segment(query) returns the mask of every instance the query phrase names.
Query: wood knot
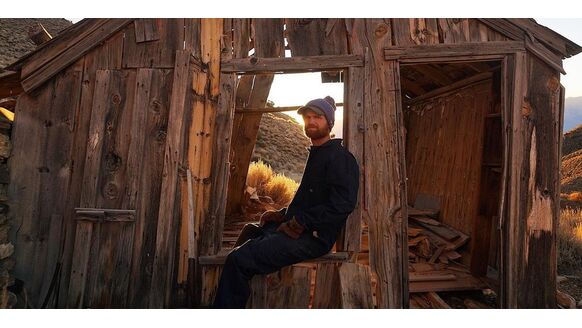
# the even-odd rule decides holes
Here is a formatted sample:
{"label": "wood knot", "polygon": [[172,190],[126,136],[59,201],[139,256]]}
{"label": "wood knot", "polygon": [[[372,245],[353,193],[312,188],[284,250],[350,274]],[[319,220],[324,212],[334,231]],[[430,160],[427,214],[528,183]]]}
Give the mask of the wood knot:
{"label": "wood knot", "polygon": [[111,171],[115,171],[119,169],[122,163],[122,160],[120,156],[113,152],[109,152],[106,156],[105,161],[105,165],[107,170]]}
{"label": "wood knot", "polygon": [[372,127],[373,127],[374,130],[377,130],[378,128],[378,124],[377,123],[373,123]]}
{"label": "wood knot", "polygon": [[531,115],[532,109],[529,103],[524,101],[524,102],[521,109],[521,115],[525,117],[529,117]]}
{"label": "wood knot", "polygon": [[375,30],[375,34],[377,38],[384,36],[389,30],[388,25],[384,23],[383,24],[379,24]]}
{"label": "wood knot", "polygon": [[156,133],[155,140],[159,143],[164,143],[166,139],[167,135],[167,134],[165,130],[160,130]]}
{"label": "wood knot", "polygon": [[250,59],[250,63],[254,65],[256,65],[258,62],[258,58],[256,57],[251,57]]}
{"label": "wood knot", "polygon": [[120,95],[116,94],[112,96],[112,103],[117,105],[121,103],[121,99]]}
{"label": "wood knot", "polygon": [[161,110],[162,104],[159,100],[155,99],[157,100],[153,100],[151,104],[151,110],[156,113],[159,113]]}
{"label": "wood knot", "polygon": [[112,182],[108,182],[105,186],[103,191],[105,196],[110,199],[115,199],[118,197],[119,193],[119,189],[116,184],[115,184]]}

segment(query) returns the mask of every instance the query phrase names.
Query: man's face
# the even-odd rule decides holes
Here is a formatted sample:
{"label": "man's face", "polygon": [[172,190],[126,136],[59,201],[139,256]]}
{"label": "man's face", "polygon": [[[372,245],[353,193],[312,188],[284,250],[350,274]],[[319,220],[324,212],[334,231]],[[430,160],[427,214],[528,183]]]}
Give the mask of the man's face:
{"label": "man's face", "polygon": [[327,121],[324,115],[320,115],[308,109],[303,115],[304,125],[304,129],[306,136],[312,139],[319,139],[329,135],[330,131]]}

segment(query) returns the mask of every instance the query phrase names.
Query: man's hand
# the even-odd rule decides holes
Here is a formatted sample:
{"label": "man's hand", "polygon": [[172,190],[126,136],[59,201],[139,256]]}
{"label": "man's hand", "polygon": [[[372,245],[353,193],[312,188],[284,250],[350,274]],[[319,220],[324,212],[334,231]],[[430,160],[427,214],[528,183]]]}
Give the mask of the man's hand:
{"label": "man's hand", "polygon": [[290,237],[294,239],[298,239],[299,238],[301,234],[305,229],[302,225],[298,223],[294,217],[292,219],[288,221],[281,224],[280,225],[277,229],[277,231],[282,232],[286,234]]}
{"label": "man's hand", "polygon": [[283,221],[284,217],[281,213],[280,211],[265,211],[261,216],[259,225],[262,226],[268,222],[279,222]]}

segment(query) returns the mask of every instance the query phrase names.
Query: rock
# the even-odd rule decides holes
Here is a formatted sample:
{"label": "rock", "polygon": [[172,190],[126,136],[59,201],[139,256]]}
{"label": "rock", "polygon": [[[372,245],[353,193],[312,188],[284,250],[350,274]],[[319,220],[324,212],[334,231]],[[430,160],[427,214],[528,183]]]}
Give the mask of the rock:
{"label": "rock", "polygon": [[0,247],[0,260],[7,258],[12,255],[14,251],[14,246],[10,243],[6,243],[8,244],[1,244]]}
{"label": "rock", "polygon": [[8,135],[0,134],[0,158],[4,158],[5,159],[9,157],[11,152],[11,143]]}

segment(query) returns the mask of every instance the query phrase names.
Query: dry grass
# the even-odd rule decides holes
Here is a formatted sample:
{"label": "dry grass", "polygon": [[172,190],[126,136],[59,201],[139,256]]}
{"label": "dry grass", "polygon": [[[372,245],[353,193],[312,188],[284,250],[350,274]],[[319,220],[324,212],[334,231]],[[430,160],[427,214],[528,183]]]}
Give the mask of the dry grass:
{"label": "dry grass", "polygon": [[288,205],[291,201],[298,187],[298,183],[282,174],[277,174],[270,180],[266,186],[265,190],[266,194],[265,195],[270,197],[278,206],[284,207]]}
{"label": "dry grass", "polygon": [[283,174],[275,174],[270,166],[260,161],[250,163],[247,179],[247,186],[255,188],[258,199],[248,199],[248,202],[244,205],[246,214],[252,217],[253,213],[258,212],[264,212],[265,210],[282,208],[288,206],[293,198],[295,193],[298,188],[298,183]]}
{"label": "dry grass", "polygon": [[582,271],[582,210],[567,208],[561,211],[561,213],[558,230],[558,268],[560,273],[574,273]]}
{"label": "dry grass", "polygon": [[267,185],[272,178],[274,174],[271,166],[267,165],[263,161],[259,160],[258,162],[252,162],[249,167],[246,184],[256,189],[257,193],[260,195],[265,195],[265,189]]}
{"label": "dry grass", "polygon": [[578,201],[578,202],[582,201],[582,192],[573,192],[567,196],[567,199],[570,201]]}

